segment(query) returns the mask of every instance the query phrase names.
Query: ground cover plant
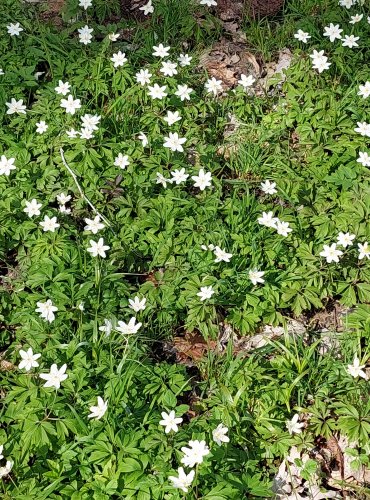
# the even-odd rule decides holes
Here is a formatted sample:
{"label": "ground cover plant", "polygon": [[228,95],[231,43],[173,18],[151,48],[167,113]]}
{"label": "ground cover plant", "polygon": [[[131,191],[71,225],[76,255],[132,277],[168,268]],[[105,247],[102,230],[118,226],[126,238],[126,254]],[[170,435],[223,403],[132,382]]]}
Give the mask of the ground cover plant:
{"label": "ground cover plant", "polygon": [[[370,283],[369,101],[370,89],[368,58],[370,15],[367,3],[352,0],[287,2],[283,15],[272,20],[243,20],[242,29],[251,50],[268,63],[286,46],[293,55],[288,68],[261,83],[252,74],[240,74],[233,90],[198,64],[201,51],[218,39],[225,29],[215,12],[216,1],[154,0],[139,6],[145,21],[119,20],[119,1],[67,0],[58,26],[43,21],[43,7],[4,0],[0,42],[0,278],[0,401],[0,487],[3,499],[88,499],[125,498],[146,499],[343,498],[349,488],[358,499],[370,494],[365,480],[348,486],[342,461],[345,455],[354,472],[368,468],[370,421],[369,385]],[[338,306],[347,311],[334,341],[325,347],[320,334],[308,326],[298,334],[289,330],[292,318],[305,319]],[[266,326],[286,328],[284,334],[253,350],[239,347]],[[181,363],[173,337],[201,346],[203,355]],[[324,443],[338,443],[342,438],[347,444],[327,465],[316,457]],[[340,473],[336,480],[329,476],[334,462]],[[232,122],[233,133],[224,134]]]}

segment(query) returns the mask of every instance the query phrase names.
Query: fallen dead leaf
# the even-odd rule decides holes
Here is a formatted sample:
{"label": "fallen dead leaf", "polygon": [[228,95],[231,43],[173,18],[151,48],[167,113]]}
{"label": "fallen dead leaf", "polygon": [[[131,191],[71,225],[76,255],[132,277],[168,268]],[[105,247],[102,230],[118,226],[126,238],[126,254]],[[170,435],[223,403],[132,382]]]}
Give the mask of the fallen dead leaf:
{"label": "fallen dead leaf", "polygon": [[243,18],[244,12],[244,2],[239,0],[218,0],[217,5],[217,11],[218,15],[222,21],[231,21],[236,24],[240,24]]}
{"label": "fallen dead leaf", "polygon": [[247,13],[250,17],[254,18],[258,18],[275,15],[282,9],[285,0],[246,0],[246,7]]}
{"label": "fallen dead leaf", "polygon": [[173,341],[173,345],[176,352],[177,361],[188,366],[193,366],[205,357],[209,350],[216,351],[217,349],[217,342],[210,340],[205,340],[200,334],[193,332],[194,333],[187,332],[184,337],[175,337]]}
{"label": "fallen dead leaf", "polygon": [[0,359],[0,371],[4,372],[5,371],[11,371],[15,369],[16,367],[14,364],[6,360],[2,359],[1,361]]}
{"label": "fallen dead leaf", "polygon": [[257,80],[261,74],[261,67],[253,53],[248,51],[246,43],[230,41],[224,38],[208,49],[200,56],[199,65],[199,69],[205,69],[210,77],[214,77],[222,82],[224,90],[228,90],[237,86],[241,74],[251,75]]}

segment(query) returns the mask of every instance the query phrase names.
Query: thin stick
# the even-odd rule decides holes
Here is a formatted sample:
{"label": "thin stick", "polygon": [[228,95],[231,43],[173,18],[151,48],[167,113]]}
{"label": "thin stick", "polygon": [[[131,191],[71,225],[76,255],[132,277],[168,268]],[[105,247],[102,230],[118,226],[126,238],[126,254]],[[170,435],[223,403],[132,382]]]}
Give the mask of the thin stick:
{"label": "thin stick", "polygon": [[86,196],[82,190],[82,189],[77,179],[76,175],[66,162],[63,148],[60,148],[60,152],[63,163],[65,167],[68,171],[72,177],[80,193],[83,198],[97,215],[107,224],[107,226],[111,227],[112,225],[107,218],[98,211]]}

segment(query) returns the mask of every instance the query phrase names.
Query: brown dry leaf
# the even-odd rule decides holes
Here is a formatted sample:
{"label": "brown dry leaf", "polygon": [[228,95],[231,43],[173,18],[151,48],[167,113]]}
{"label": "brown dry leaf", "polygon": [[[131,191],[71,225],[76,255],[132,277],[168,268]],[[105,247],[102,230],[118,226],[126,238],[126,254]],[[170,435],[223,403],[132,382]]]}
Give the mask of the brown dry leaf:
{"label": "brown dry leaf", "polygon": [[217,5],[217,12],[219,16],[222,21],[232,21],[238,25],[242,20],[244,12],[244,2],[236,0],[218,0]]}
{"label": "brown dry leaf", "polygon": [[16,367],[14,364],[6,360],[2,359],[1,361],[0,359],[0,371],[11,371],[15,369]]}
{"label": "brown dry leaf", "polygon": [[299,135],[296,130],[294,130],[291,135],[291,139],[293,144],[294,145],[298,143],[299,143],[300,138]]}
{"label": "brown dry leaf", "polygon": [[259,78],[261,73],[261,68],[254,55],[247,50],[247,45],[241,42],[230,41],[223,38],[200,56],[199,69],[205,69],[210,76],[222,81],[224,89],[230,89],[238,85],[238,81],[241,74],[251,75],[255,78]]}
{"label": "brown dry leaf", "polygon": [[334,302],[336,303],[329,304],[324,310],[318,311],[311,317],[309,321],[309,325],[316,330],[323,330],[325,329],[337,331],[343,331],[343,316],[349,311],[343,306],[339,302]]}
{"label": "brown dry leaf", "polygon": [[173,343],[177,359],[179,363],[185,364],[188,366],[192,366],[204,358],[209,350],[215,351],[217,348],[217,342],[210,340],[205,340],[200,334],[193,332],[194,333],[187,332],[184,337],[175,337]]}
{"label": "brown dry leaf", "polygon": [[163,268],[159,268],[159,269],[149,272],[146,277],[146,281],[151,281],[154,285],[156,287],[163,283],[161,278],[162,278],[164,274],[164,270]]}
{"label": "brown dry leaf", "polygon": [[53,24],[60,27],[63,23],[61,15],[65,4],[65,0],[48,0],[45,2],[46,6],[46,10],[40,14],[40,18],[45,21],[50,20]]}
{"label": "brown dry leaf", "polygon": [[248,14],[253,18],[259,18],[267,16],[276,15],[282,8],[285,0],[247,0],[246,5],[246,9]]}
{"label": "brown dry leaf", "polygon": [[338,472],[340,476],[341,479],[344,479],[344,463],[343,452],[340,447],[337,440],[333,435],[332,437],[331,437],[327,440],[326,444],[326,448],[329,450],[331,459],[330,462],[334,459],[339,468]]}
{"label": "brown dry leaf", "polygon": [[[284,48],[279,51],[278,56],[278,60],[269,62],[264,65],[263,77],[259,79],[258,83],[255,88],[255,94],[262,97],[269,88],[271,83],[271,79],[274,78],[275,82],[276,82],[277,77],[281,84],[284,80],[285,82],[286,75],[282,72],[289,67],[292,61],[293,55],[288,48]],[[274,92],[279,91],[279,86],[274,87]]]}

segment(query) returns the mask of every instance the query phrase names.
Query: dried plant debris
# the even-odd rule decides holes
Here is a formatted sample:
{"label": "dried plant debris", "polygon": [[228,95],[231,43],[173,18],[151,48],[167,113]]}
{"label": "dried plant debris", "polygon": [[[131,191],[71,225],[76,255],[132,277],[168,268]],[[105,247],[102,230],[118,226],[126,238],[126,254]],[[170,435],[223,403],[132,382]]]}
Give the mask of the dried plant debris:
{"label": "dried plant debris", "polygon": [[241,42],[230,41],[224,38],[219,42],[215,44],[210,48],[206,50],[200,57],[199,65],[199,69],[205,69],[208,75],[222,81],[224,90],[229,90],[237,86],[240,78],[241,74],[249,75],[256,79],[260,78],[262,70],[262,65],[251,52],[248,52],[247,45]]}
{"label": "dried plant debris", "polygon": [[255,18],[260,18],[268,16],[272,16],[278,14],[281,10],[284,4],[284,0],[246,0],[246,7],[247,13],[250,17]]}
{"label": "dried plant debris", "polygon": [[[370,470],[361,464],[355,464],[357,443],[350,443],[346,437],[339,435],[338,439],[334,436],[327,440],[323,439],[316,449],[299,451],[297,447],[293,446],[281,464],[273,482],[273,488],[276,500],[299,500],[303,499],[318,500],[329,498],[365,498],[367,497],[354,497],[348,494],[349,491],[354,491],[353,486],[355,485],[359,488],[366,486],[370,481]],[[324,477],[326,488],[321,487],[321,482]],[[303,468],[306,472],[303,479],[302,474]],[[307,480],[307,470],[311,471]]]}

